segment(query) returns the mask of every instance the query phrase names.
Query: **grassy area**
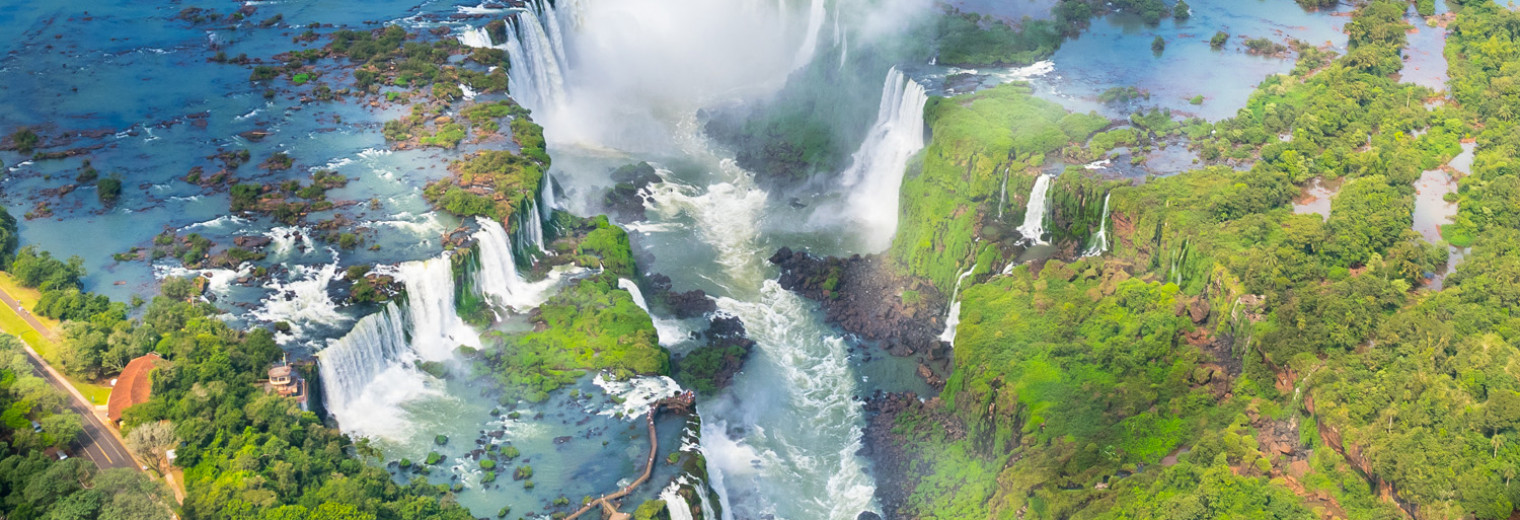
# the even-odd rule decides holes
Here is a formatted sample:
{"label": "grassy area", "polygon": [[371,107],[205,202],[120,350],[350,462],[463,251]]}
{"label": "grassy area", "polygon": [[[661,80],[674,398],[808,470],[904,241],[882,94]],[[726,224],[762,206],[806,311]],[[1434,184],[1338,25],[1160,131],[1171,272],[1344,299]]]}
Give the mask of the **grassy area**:
{"label": "grassy area", "polygon": [[[0,330],[15,335],[40,354],[47,362],[55,367],[59,366],[57,347],[52,338],[33,328],[13,307],[0,305]],[[22,287],[7,273],[0,273],[0,289],[27,308],[33,307],[40,296],[38,290]],[[111,391],[111,387],[65,378],[73,386],[93,404],[104,405]],[[34,315],[37,320],[53,331],[60,325],[56,320]]]}

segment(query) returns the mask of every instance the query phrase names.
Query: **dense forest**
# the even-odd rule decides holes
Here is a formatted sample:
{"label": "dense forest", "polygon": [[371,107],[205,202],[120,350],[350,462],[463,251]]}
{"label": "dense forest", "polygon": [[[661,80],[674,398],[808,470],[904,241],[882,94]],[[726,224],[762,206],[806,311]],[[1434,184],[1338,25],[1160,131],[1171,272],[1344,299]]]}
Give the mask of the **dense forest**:
{"label": "dense forest", "polygon": [[[1209,162],[1249,164],[1249,169],[1206,167],[1136,185],[1112,186],[1112,248],[1101,257],[1051,261],[995,276],[1010,240],[998,231],[996,187],[1007,169],[1028,187],[1030,166],[1063,147],[1101,147],[1081,121],[1010,87],[936,102],[927,115],[935,137],[905,183],[905,221],[891,253],[901,267],[947,290],[968,266],[981,282],[964,289],[954,368],[942,396],[923,405],[905,404],[890,429],[904,451],[895,513],[914,518],[1050,517],[1061,518],[1509,518],[1520,502],[1520,487],[1511,485],[1520,457],[1513,439],[1520,431],[1514,287],[1520,280],[1512,169],[1514,102],[1502,85],[1513,61],[1520,15],[1487,1],[1454,2],[1446,51],[1456,103],[1425,103],[1434,92],[1397,81],[1406,29],[1404,1],[1377,0],[1358,7],[1347,27],[1350,49],[1329,63],[1302,63],[1292,74],[1268,78],[1235,118],[1216,123],[1131,117],[1142,141],[1180,134]],[[1478,152],[1472,174],[1460,179],[1460,216],[1442,231],[1451,244],[1473,248],[1438,292],[1422,288],[1448,262],[1445,244],[1429,244],[1411,229],[1415,178],[1455,157],[1462,139],[1476,139]],[[1298,188],[1315,178],[1342,180],[1328,218],[1291,211]],[[1091,215],[1096,195],[1074,169],[1064,174],[1067,196],[1055,195],[1055,215]],[[1101,223],[1077,218],[1071,241],[1080,245]]]}
{"label": "dense forest", "polygon": [[[1447,0],[1452,13],[1435,17],[1430,0],[1369,0],[1348,12],[1344,53],[1299,42],[1246,44],[1298,60],[1290,73],[1266,77],[1235,116],[1215,123],[1153,108],[1116,121],[1095,112],[1074,113],[1018,81],[962,95],[930,97],[923,116],[931,138],[902,178],[900,226],[880,265],[925,290],[897,290],[894,305],[957,308],[950,367],[939,396],[874,398],[866,435],[884,517],[924,519],[1513,519],[1520,508],[1520,292],[1520,14],[1491,0]],[[153,352],[165,360],[151,375],[152,399],[125,411],[120,431],[147,468],[100,470],[82,457],[60,457],[83,431],[62,395],[34,374],[18,338],[0,334],[0,516],[7,519],[460,520],[475,518],[453,495],[463,488],[394,475],[370,441],[347,436],[327,419],[258,385],[285,353],[275,339],[280,326],[235,326],[205,297],[205,277],[163,277],[154,297],[121,302],[85,290],[85,263],[20,242],[16,219],[0,208],[0,265],[21,286],[40,293],[33,314],[61,322],[55,368],[84,382],[107,381],[137,357]],[[468,377],[501,403],[540,403],[589,374],[672,376],[685,387],[716,394],[741,367],[755,342],[703,292],[672,293],[669,279],[640,269],[630,234],[606,216],[582,218],[549,208],[548,238],[519,262],[536,278],[559,266],[585,271],[526,315],[524,330],[487,331],[481,348],[462,350]],[[284,77],[300,86],[318,58],[346,59],[356,90],[416,100],[380,128],[388,145],[454,150],[469,137],[509,139],[514,150],[473,151],[447,163],[447,176],[420,189],[426,204],[461,221],[482,217],[516,236],[536,199],[554,190],[545,132],[516,101],[468,102],[463,89],[503,93],[508,64],[502,49],[462,50],[453,39],[424,44],[395,25],[370,31],[337,31],[324,48],[252,69],[252,82]],[[904,40],[855,62],[802,67],[772,100],[703,113],[706,134],[735,148],[739,165],[760,171],[762,185],[797,185],[845,166],[867,120],[881,71],[900,60],[969,67],[1013,67],[1048,58],[1099,15],[1131,12],[1147,25],[1191,16],[1187,2],[1060,0],[1049,19],[1015,23],[942,6]],[[315,168],[310,183],[229,185],[229,211],[296,223],[348,180]],[[1450,97],[1400,79],[1413,10],[1418,22],[1445,25]],[[1413,229],[1417,179],[1449,165],[1466,148],[1475,152],[1447,200],[1460,208],[1434,244]],[[1147,150],[1182,146],[1199,159],[1186,171],[1131,180],[1102,177],[1081,166],[1120,149]],[[685,355],[674,355],[624,281],[648,288],[657,313],[680,315],[678,299],[696,300],[706,328]],[[1019,227],[1039,176],[1050,176],[1050,257],[1020,264],[1030,245]],[[151,254],[191,266],[247,260],[197,235],[164,235]],[[354,302],[373,305],[395,296],[363,268],[349,270]],[[1316,182],[1339,186],[1327,215],[1295,211],[1294,201]],[[486,297],[460,289],[459,317],[478,326],[495,318]],[[480,262],[478,248],[444,236],[457,279]],[[611,174],[626,199],[661,179],[648,163],[640,187]],[[120,197],[121,180],[92,178],[105,205]],[[677,518],[652,499],[634,513],[641,520]],[[1145,99],[1139,89],[1114,87],[1100,101]],[[329,241],[347,251],[361,244],[358,234],[335,233]],[[25,129],[8,139],[28,152],[39,138]],[[291,158],[277,153],[262,167],[288,170]],[[159,478],[166,474],[183,486],[182,503]],[[705,464],[700,457],[671,453],[671,464]],[[515,469],[531,487],[532,466]],[[1307,9],[1335,2],[1297,0]]]}

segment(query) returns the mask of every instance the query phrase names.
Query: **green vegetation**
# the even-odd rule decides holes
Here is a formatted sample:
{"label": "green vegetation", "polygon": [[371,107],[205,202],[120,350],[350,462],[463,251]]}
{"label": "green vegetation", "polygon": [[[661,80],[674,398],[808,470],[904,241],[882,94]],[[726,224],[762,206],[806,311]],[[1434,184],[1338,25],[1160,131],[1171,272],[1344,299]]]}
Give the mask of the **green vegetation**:
{"label": "green vegetation", "polygon": [[[1520,503],[1520,490],[1509,484],[1520,464],[1520,375],[1506,368],[1520,359],[1513,308],[1520,269],[1512,161],[1518,149],[1513,94],[1491,86],[1505,83],[1515,58],[1520,15],[1479,0],[1458,7],[1447,51],[1458,106],[1424,104],[1432,91],[1388,78],[1400,69],[1407,2],[1375,0],[1359,8],[1348,25],[1349,53],[1336,59],[1295,43],[1302,59],[1293,74],[1266,79],[1237,117],[1213,125],[1153,112],[1130,117],[1139,136],[1101,134],[1068,155],[1106,150],[1114,144],[1161,134],[1187,134],[1206,161],[1249,164],[1247,171],[1217,165],[1112,190],[1113,247],[1105,257],[1022,267],[989,279],[983,259],[962,292],[961,322],[954,346],[955,369],[937,403],[907,407],[891,432],[910,477],[895,512],[909,518],[1397,518],[1412,510],[1420,517],[1507,519]],[[904,180],[902,228],[890,253],[903,270],[947,289],[958,273],[1001,243],[995,204],[1003,171],[1019,172],[1079,135],[1046,130],[1040,146],[1018,145],[1018,132],[1035,133],[1068,115],[1015,100],[1016,86],[930,103],[934,139]],[[1479,142],[1473,175],[1462,179],[1459,216],[1447,233],[1474,241],[1473,252],[1438,293],[1418,290],[1428,274],[1444,269],[1445,251],[1410,231],[1414,179],[1451,159],[1469,134]],[[1052,185],[1053,223],[1078,237],[1092,222],[1064,211],[1101,187],[1073,169]],[[1303,184],[1317,177],[1344,179],[1328,220],[1292,212],[1290,203]],[[1025,178],[1012,175],[1009,193]]]}
{"label": "green vegetation", "polygon": [[10,519],[88,518],[110,520],[169,520],[173,501],[165,487],[134,469],[100,470],[84,456],[58,460],[54,453],[66,447],[82,432],[81,419],[65,407],[66,397],[35,375],[15,336],[0,335],[0,413],[0,437],[7,441],[0,444],[0,507]]}
{"label": "green vegetation", "polygon": [[1228,33],[1221,31],[1217,31],[1210,39],[1210,47],[1215,50],[1220,50],[1228,43],[1230,35]]}
{"label": "green vegetation", "polygon": [[[520,223],[518,216],[526,215],[529,205],[539,193],[549,162],[541,127],[520,115],[511,120],[512,137],[521,149],[518,153],[502,150],[481,151],[449,165],[454,177],[431,183],[424,189],[424,197],[436,207],[460,217],[483,216],[503,222],[509,231],[515,231]],[[515,112],[516,105],[498,105],[469,112],[466,117],[472,119],[494,119],[493,114],[499,111]]]}
{"label": "green vegetation", "polygon": [[40,138],[34,131],[29,128],[21,128],[10,134],[10,147],[23,154],[31,154],[39,143]]}
{"label": "green vegetation", "polygon": [[942,16],[938,16],[936,29],[938,50],[938,64],[967,67],[1027,65],[1048,57],[1058,49],[1064,37],[1056,20],[1026,20],[1017,28],[988,15],[958,12],[948,7]]}
{"label": "green vegetation", "polygon": [[103,205],[109,206],[114,204],[120,197],[122,190],[122,182],[119,177],[113,175],[112,177],[102,178],[98,180],[96,185],[98,198]]}
{"label": "green vegetation", "polygon": [[[1022,219],[1022,204],[1015,201],[1018,194],[1027,194],[1034,181],[1031,171],[1043,163],[1045,155],[1054,153],[1071,143],[1082,143],[1097,129],[1107,125],[1107,120],[1095,114],[1069,114],[1056,104],[1033,97],[1025,84],[1011,84],[950,99],[933,98],[926,108],[926,117],[935,138],[909,166],[902,188],[902,220],[889,254],[906,274],[930,280],[945,294],[949,294],[956,278],[988,243],[978,244],[972,230],[980,226],[983,240],[1015,242],[1019,236],[1014,229]],[[992,217],[999,213],[997,196],[1006,172],[1009,176],[1007,186],[1010,202],[1001,221]]]}
{"label": "green vegetation", "polygon": [[629,293],[617,287],[617,276],[609,271],[580,281],[546,301],[533,316],[536,331],[509,335],[494,333],[487,335],[500,345],[480,351],[477,372],[493,376],[508,392],[536,402],[547,398],[549,392],[569,384],[587,371],[608,370],[616,377],[667,374],[669,370],[669,354],[658,343],[658,339],[649,315],[636,305]]}

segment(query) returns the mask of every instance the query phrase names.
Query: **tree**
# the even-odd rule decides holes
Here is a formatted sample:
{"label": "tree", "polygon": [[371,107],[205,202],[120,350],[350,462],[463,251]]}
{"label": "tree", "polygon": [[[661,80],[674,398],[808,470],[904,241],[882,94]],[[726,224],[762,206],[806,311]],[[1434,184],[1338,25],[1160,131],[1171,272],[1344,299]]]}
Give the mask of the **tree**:
{"label": "tree", "polygon": [[119,176],[113,175],[110,177],[102,178],[97,181],[97,194],[100,201],[103,205],[109,206],[114,204],[120,197],[122,190],[122,182]]}
{"label": "tree", "polygon": [[163,450],[177,445],[179,441],[175,434],[173,424],[168,421],[156,421],[138,425],[130,430],[125,440],[128,448],[136,457],[144,461],[151,461],[155,467],[161,467],[161,457]]}
{"label": "tree", "polygon": [[40,422],[45,433],[51,437],[53,446],[61,449],[66,447],[76,439],[83,430],[81,419],[73,413],[56,413],[43,418]]}
{"label": "tree", "polygon": [[1219,30],[1210,40],[1210,45],[1213,50],[1221,50],[1228,42],[1229,38],[1229,34]]}
{"label": "tree", "polygon": [[1189,19],[1191,15],[1191,9],[1185,0],[1179,0],[1173,8],[1173,16],[1176,21],[1185,21]]}
{"label": "tree", "polygon": [[1151,45],[1153,52],[1159,55],[1164,51],[1166,43],[1163,37],[1159,36],[1156,36]]}
{"label": "tree", "polygon": [[1508,390],[1497,390],[1490,394],[1489,398],[1484,407],[1484,426],[1493,433],[1497,433],[1501,431],[1520,428],[1520,392]]}
{"label": "tree", "polygon": [[94,488],[110,497],[101,510],[100,520],[167,520],[174,518],[169,503],[168,493],[163,484],[138,471],[122,468],[101,471],[93,480]]}

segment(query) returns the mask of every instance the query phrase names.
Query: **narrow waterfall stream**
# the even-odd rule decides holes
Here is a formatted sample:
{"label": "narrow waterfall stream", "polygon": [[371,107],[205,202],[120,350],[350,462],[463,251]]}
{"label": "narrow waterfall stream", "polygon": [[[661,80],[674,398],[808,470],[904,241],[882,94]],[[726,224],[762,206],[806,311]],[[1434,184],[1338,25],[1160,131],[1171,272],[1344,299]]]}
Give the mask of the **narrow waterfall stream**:
{"label": "narrow waterfall stream", "polygon": [[1028,199],[1026,211],[1023,222],[1017,229],[1028,243],[1037,244],[1044,244],[1045,227],[1044,222],[1047,212],[1046,207],[1049,195],[1048,191],[1053,178],[1048,175],[1040,175],[1034,184]]}
{"label": "narrow waterfall stream", "polygon": [[1086,257],[1097,256],[1102,254],[1107,251],[1109,246],[1107,234],[1107,227],[1110,215],[1109,210],[1109,205],[1111,192],[1105,195],[1103,207],[1100,220],[1100,228],[1098,232],[1093,235],[1091,244],[1082,255]]}

